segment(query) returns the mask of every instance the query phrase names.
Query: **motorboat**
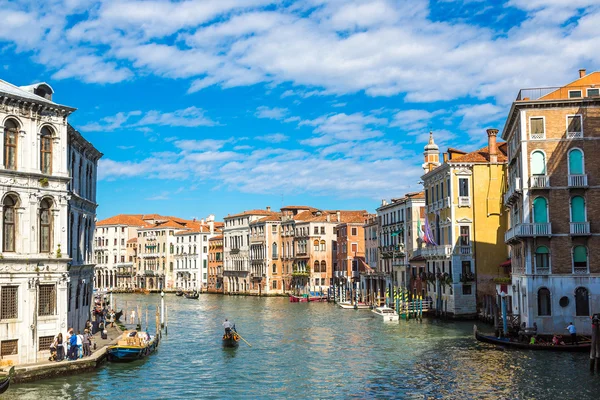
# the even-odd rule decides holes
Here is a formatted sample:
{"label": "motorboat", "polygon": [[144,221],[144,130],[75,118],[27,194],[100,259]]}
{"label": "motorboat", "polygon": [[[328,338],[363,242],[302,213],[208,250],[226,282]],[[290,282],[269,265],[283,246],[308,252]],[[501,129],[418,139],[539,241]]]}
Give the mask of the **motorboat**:
{"label": "motorboat", "polygon": [[399,316],[397,312],[393,309],[389,307],[385,306],[380,306],[382,307],[377,307],[371,311],[383,318],[384,321],[387,322],[399,321]]}

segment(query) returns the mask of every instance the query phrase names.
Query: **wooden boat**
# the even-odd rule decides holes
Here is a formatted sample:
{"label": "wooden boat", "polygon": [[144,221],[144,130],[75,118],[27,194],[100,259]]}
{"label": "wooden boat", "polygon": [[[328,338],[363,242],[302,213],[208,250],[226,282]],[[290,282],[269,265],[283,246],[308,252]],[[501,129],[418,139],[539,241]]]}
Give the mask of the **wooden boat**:
{"label": "wooden boat", "polygon": [[298,295],[291,295],[289,296],[290,302],[308,302],[308,296],[306,295],[296,296]]}
{"label": "wooden boat", "polygon": [[0,394],[1,394],[7,391],[10,385],[10,381],[14,373],[14,367],[15,366],[11,367],[7,375],[1,376],[0,377]]}
{"label": "wooden boat", "polygon": [[190,293],[185,293],[184,296],[188,299],[198,299],[199,297],[199,293],[197,292],[194,292]]}
{"label": "wooden boat", "polygon": [[484,335],[478,332],[477,326],[474,324],[474,332],[475,338],[479,341],[505,347],[509,347],[518,349],[529,350],[555,351],[558,352],[589,352],[591,347],[591,342],[584,342],[577,345],[565,344],[567,345],[554,345],[551,343],[532,344],[523,342],[513,341],[507,338],[499,338],[489,335]]}
{"label": "wooden boat", "polygon": [[120,362],[132,361],[143,358],[153,353],[157,348],[159,341],[159,336],[157,335],[152,336],[145,332],[131,331],[125,330],[115,346],[108,346],[108,359],[111,361],[122,361]]}
{"label": "wooden boat", "polygon": [[183,294],[183,291],[179,290],[174,294],[179,297],[183,296],[184,292]]}
{"label": "wooden boat", "polygon": [[382,307],[377,307],[371,311],[383,318],[384,322],[390,322],[399,321],[399,316],[397,312],[393,309],[386,306],[380,306]]}
{"label": "wooden boat", "polygon": [[239,344],[240,336],[234,331],[229,332],[231,333],[225,333],[222,338],[222,343],[223,347],[228,348],[234,348],[239,346]]}
{"label": "wooden boat", "polygon": [[350,302],[338,302],[337,305],[343,309],[351,309],[366,310],[371,309],[371,306],[365,303],[363,303],[359,302],[358,304],[354,304]]}
{"label": "wooden boat", "polygon": [[308,297],[308,301],[311,302],[323,302],[327,301],[327,295],[321,294],[315,294],[311,293]]}

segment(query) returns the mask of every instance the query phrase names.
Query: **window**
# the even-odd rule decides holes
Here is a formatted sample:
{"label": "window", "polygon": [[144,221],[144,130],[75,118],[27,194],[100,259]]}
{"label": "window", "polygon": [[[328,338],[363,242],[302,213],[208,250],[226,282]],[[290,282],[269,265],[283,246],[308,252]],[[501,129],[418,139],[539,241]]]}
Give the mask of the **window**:
{"label": "window", "polygon": [[587,97],[596,97],[600,96],[600,89],[596,88],[588,88],[587,91]]}
{"label": "window", "polygon": [[321,240],[320,243],[320,250],[322,251],[326,251],[326,242],[323,240]]}
{"label": "window", "polygon": [[471,295],[472,293],[472,285],[463,285],[462,288],[462,294],[465,295]]}
{"label": "window", "polygon": [[51,336],[40,336],[38,339],[38,343],[39,343],[38,347],[39,351],[48,350],[51,344],[53,343],[54,339],[54,335],[49,335]]}
{"label": "window", "polygon": [[581,115],[567,115],[567,138],[579,138],[583,137],[582,122]]}
{"label": "window", "polygon": [[583,197],[579,196],[575,196],[571,198],[571,222],[586,222],[585,201]]}
{"label": "window", "polygon": [[534,223],[547,223],[548,221],[547,204],[547,200],[543,197],[536,197],[533,202],[534,219]]}
{"label": "window", "polygon": [[321,227],[321,233],[322,235],[325,234],[325,227],[323,227],[325,226]]}
{"label": "window", "polygon": [[277,227],[276,225],[272,225],[272,232],[275,233],[277,232]]}
{"label": "window", "polygon": [[587,248],[584,246],[575,246],[572,253],[573,261],[573,267],[574,273],[588,273],[588,259]]}
{"label": "window", "polygon": [[[38,292],[38,316],[48,316],[55,315],[56,305],[56,285],[39,285]],[[77,295],[79,296],[79,284],[78,287],[78,291]],[[77,304],[79,299],[77,296]],[[79,306],[76,304],[76,308]]]}
{"label": "window", "polygon": [[582,91],[580,90],[569,90],[568,94],[569,96],[569,98],[581,98],[582,96]]}
{"label": "window", "polygon": [[315,226],[314,229],[314,234],[318,234],[319,232],[319,227]]}
{"label": "window", "polygon": [[18,353],[18,340],[16,339],[14,340],[4,340],[1,342],[0,349],[0,357],[10,356],[13,355],[17,355]]}
{"label": "window", "polygon": [[273,289],[277,289],[277,281],[273,281],[272,286]]}
{"label": "window", "polygon": [[3,205],[3,251],[8,252],[15,252],[15,210],[16,202],[13,196],[9,195],[5,197]]}
{"label": "window", "polygon": [[544,139],[545,137],[545,122],[543,117],[531,117],[530,120],[530,138],[534,140],[537,139]]}
{"label": "window", "polygon": [[549,272],[550,265],[549,264],[549,249],[545,246],[540,246],[536,248],[535,255],[535,264],[536,272],[540,272],[545,273]]}
{"label": "window", "polygon": [[318,272],[322,272],[320,270],[320,265],[319,261],[315,261],[314,263],[313,272],[320,273]]}
{"label": "window", "polygon": [[460,226],[460,246],[470,246],[470,232],[469,226]]}
{"label": "window", "polygon": [[0,320],[9,319],[13,319],[18,318],[18,286],[2,286],[0,289]]}
{"label": "window", "polygon": [[583,287],[578,287],[575,292],[576,316],[586,316],[586,317],[590,315],[589,304],[589,297],[588,290]]}
{"label": "window", "polygon": [[40,169],[43,174],[51,174],[52,164],[52,133],[48,127],[43,127],[41,131],[40,144]]}
{"label": "window", "polygon": [[462,197],[468,197],[469,195],[468,178],[459,178],[459,196]]}
{"label": "window", "polygon": [[326,261],[321,261],[321,272],[323,273],[327,272]]}
{"label": "window", "polygon": [[7,120],[4,129],[5,133],[4,140],[4,161],[6,169],[17,170],[17,143],[19,130],[19,126],[17,124],[14,120]]}
{"label": "window", "polygon": [[357,243],[352,243],[351,246],[351,251],[354,255],[358,250]]}
{"label": "window", "polygon": [[319,249],[319,242],[318,240],[314,240],[313,244],[314,246],[314,251],[318,251]]}
{"label": "window", "polygon": [[545,154],[540,151],[534,151],[531,155],[531,171],[532,175],[546,175],[546,169]]}
{"label": "window", "polygon": [[551,316],[551,298],[549,289],[545,288],[540,288],[538,291],[538,316]]}
{"label": "window", "polygon": [[272,245],[272,258],[277,258],[278,256],[278,252],[277,245],[278,244],[274,243]]}
{"label": "window", "polygon": [[573,149],[569,151],[568,155],[569,175],[580,175],[584,174],[583,152],[579,149]]}
{"label": "window", "polygon": [[356,227],[352,227],[351,230],[351,234],[354,236],[358,235],[357,234],[357,229]]}
{"label": "window", "polygon": [[39,224],[40,228],[40,253],[50,253],[52,232],[51,221],[51,203],[50,199],[43,199],[40,204],[40,212],[39,216],[40,220]]}
{"label": "window", "polygon": [[272,273],[275,274],[277,273],[277,266],[278,265],[274,264],[272,266]]}
{"label": "window", "polygon": [[462,272],[463,276],[466,276],[467,274],[471,274],[471,261],[467,260],[463,260],[465,261],[462,261]]}

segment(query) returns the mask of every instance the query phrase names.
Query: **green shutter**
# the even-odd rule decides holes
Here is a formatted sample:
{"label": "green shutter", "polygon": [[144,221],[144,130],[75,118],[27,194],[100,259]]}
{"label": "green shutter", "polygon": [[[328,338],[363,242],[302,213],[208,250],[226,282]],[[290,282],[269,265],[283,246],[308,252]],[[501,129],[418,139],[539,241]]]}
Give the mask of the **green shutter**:
{"label": "green shutter", "polygon": [[531,171],[532,175],[546,175],[545,156],[541,151],[536,151],[532,153],[531,158]]}
{"label": "green shutter", "polygon": [[586,247],[582,246],[576,246],[573,251],[573,259],[575,263],[579,262],[583,263],[587,262],[587,251]]}
{"label": "green shutter", "polygon": [[583,197],[579,196],[574,196],[571,200],[571,222],[586,222],[585,209],[585,203]]}
{"label": "green shutter", "polygon": [[547,200],[543,197],[538,197],[533,201],[534,215],[534,223],[548,223],[547,212]]}
{"label": "green shutter", "polygon": [[583,174],[583,155],[580,149],[574,149],[569,152],[569,175],[579,175]]}
{"label": "green shutter", "polygon": [[545,246],[538,246],[536,250],[536,254],[548,254],[549,252],[548,248]]}

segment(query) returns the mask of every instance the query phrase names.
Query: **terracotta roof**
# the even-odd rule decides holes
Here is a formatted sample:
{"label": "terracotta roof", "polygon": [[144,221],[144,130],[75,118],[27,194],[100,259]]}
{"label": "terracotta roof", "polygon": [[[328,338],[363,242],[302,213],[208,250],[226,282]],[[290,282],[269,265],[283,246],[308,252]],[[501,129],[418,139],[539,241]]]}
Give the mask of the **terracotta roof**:
{"label": "terracotta roof", "polygon": [[295,206],[291,205],[289,206],[281,207],[282,211],[284,209],[297,209],[312,210],[316,210],[316,208],[309,206]]}
{"label": "terracotta roof", "polygon": [[318,210],[314,211],[308,211],[302,212],[295,216],[293,220],[304,222],[328,222],[327,218],[329,215],[329,222],[334,223],[339,223],[346,222],[350,223],[354,222],[359,223],[364,223],[369,214],[366,210],[340,210],[340,221],[337,220],[337,211],[321,211]]}
{"label": "terracotta roof", "polygon": [[223,235],[219,235],[217,236],[216,236],[212,238],[209,239],[209,241],[211,241],[222,240],[224,236]]}
{"label": "terracotta roof", "polygon": [[262,210],[254,209],[256,210],[250,210],[235,214],[226,216],[225,219],[249,215],[265,215],[265,216],[274,214],[278,214],[277,212]]}
{"label": "terracotta roof", "polygon": [[[448,160],[448,163],[485,163],[489,162],[489,150],[487,146],[478,150],[462,155],[460,155],[455,158]],[[498,147],[497,158],[499,163],[503,163],[507,162],[507,153],[506,142],[498,143]]]}
{"label": "terracotta roof", "polygon": [[107,218],[96,223],[96,226],[104,226],[119,225],[134,226],[143,227],[148,225],[143,219],[141,214],[120,214],[115,216]]}
{"label": "terracotta roof", "polygon": [[129,243],[133,243],[137,242],[137,237],[135,237],[130,239],[126,242]]}
{"label": "terracotta roof", "polygon": [[262,222],[277,222],[281,221],[282,215],[281,213],[275,213],[272,215],[270,215],[251,222],[251,224],[254,224]]}

